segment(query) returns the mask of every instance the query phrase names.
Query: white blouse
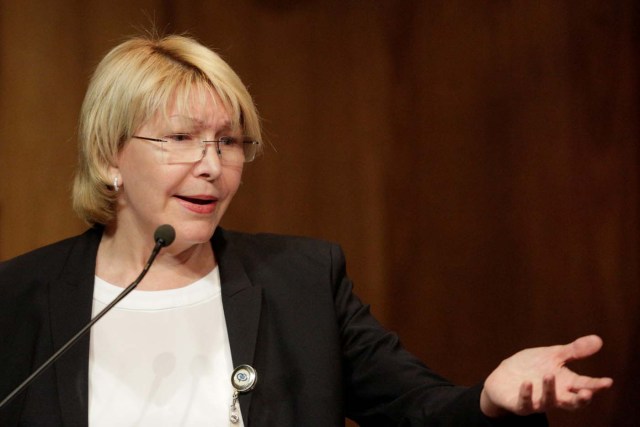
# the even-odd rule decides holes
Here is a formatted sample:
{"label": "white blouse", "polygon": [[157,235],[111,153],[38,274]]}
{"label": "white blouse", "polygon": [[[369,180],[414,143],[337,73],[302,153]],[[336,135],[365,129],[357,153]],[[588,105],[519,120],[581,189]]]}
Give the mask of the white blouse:
{"label": "white blouse", "polygon": [[[93,326],[91,334],[89,366],[89,427],[136,426],[228,426],[232,401],[233,389],[230,381],[233,367],[222,302],[219,272],[217,267],[205,277],[183,288],[159,291],[133,291]],[[93,305],[93,316],[116,297],[124,289],[108,283],[96,276]],[[233,426],[244,426],[241,420]]]}

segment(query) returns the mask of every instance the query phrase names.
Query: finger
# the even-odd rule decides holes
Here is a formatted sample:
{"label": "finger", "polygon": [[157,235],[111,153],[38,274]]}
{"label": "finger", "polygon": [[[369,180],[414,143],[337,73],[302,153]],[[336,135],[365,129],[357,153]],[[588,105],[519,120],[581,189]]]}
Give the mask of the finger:
{"label": "finger", "polygon": [[586,376],[577,376],[569,388],[572,392],[577,392],[582,389],[587,389],[593,391],[598,391],[610,388],[613,384],[613,379],[607,377],[597,378],[590,377]]}
{"label": "finger", "polygon": [[575,402],[576,404],[575,409],[578,409],[588,405],[591,401],[593,397],[593,392],[589,390],[580,390],[577,394]]}
{"label": "finger", "polygon": [[521,384],[519,392],[518,401],[516,411],[517,414],[524,415],[530,414],[534,412],[533,399],[532,400],[533,392],[533,385],[530,381],[526,381]]}
{"label": "finger", "polygon": [[540,410],[545,410],[556,406],[557,399],[556,394],[556,385],[555,376],[551,375],[548,375],[543,378],[543,382],[542,386],[543,388],[541,400],[540,405]]}
{"label": "finger", "polygon": [[594,393],[589,390],[584,389],[576,393],[571,393],[567,399],[560,400],[558,403],[558,407],[567,410],[575,410],[580,409],[588,405],[591,401]]}
{"label": "finger", "polygon": [[581,337],[566,345],[562,346],[561,355],[566,362],[567,362],[588,357],[599,351],[603,344],[602,339],[596,335],[590,335]]}

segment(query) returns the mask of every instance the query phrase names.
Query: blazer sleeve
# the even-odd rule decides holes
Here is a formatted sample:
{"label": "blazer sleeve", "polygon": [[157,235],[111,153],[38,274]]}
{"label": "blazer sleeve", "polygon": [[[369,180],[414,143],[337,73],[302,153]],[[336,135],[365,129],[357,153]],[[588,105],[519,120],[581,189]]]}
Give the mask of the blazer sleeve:
{"label": "blazer sleeve", "polygon": [[547,426],[546,417],[541,414],[525,417],[507,417],[499,419],[490,419],[481,413],[479,401],[482,384],[471,387],[456,386],[435,373],[402,347],[396,334],[384,329],[371,314],[368,305],[364,305],[352,292],[352,283],[347,276],[344,256],[339,246],[333,245],[331,251],[331,276],[336,314],[340,330],[344,370],[346,403],[345,407],[346,415],[363,426],[465,426],[469,427],[528,426]]}
{"label": "blazer sleeve", "polygon": [[[30,278],[26,272],[34,270],[37,266],[14,261],[0,263],[0,368],[2,372],[0,376],[0,400],[5,399],[11,391],[23,382],[37,366],[38,354],[51,353],[49,342],[47,338],[47,320],[45,315],[47,306],[46,283]],[[0,426],[6,426],[17,425],[27,392],[22,392],[5,405],[0,411]],[[51,371],[44,374],[50,375]]]}

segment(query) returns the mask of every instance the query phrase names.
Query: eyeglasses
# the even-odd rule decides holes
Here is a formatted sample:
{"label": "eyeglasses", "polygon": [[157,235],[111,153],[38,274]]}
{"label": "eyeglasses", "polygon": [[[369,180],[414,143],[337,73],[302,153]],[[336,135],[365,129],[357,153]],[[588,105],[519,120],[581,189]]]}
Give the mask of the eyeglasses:
{"label": "eyeglasses", "polygon": [[258,152],[260,142],[247,137],[236,137],[228,136],[222,137],[216,140],[204,140],[198,139],[188,134],[173,134],[165,139],[153,138],[133,135],[132,138],[134,138],[155,143],[160,149],[160,159],[163,164],[195,163],[203,159],[209,144],[214,146],[222,164],[227,165],[239,165],[246,162],[250,162],[254,160]]}

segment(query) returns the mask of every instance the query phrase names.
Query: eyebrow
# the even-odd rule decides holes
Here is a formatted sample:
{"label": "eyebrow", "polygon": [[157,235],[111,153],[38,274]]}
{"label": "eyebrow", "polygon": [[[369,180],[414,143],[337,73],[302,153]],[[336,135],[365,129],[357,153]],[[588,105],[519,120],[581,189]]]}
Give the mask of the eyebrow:
{"label": "eyebrow", "polygon": [[[182,115],[178,114],[175,114],[168,117],[170,119],[174,118],[178,118],[185,119],[191,122],[201,128],[207,126],[206,122],[197,118]],[[231,120],[225,120],[220,129],[220,131],[233,131],[233,128]]]}

